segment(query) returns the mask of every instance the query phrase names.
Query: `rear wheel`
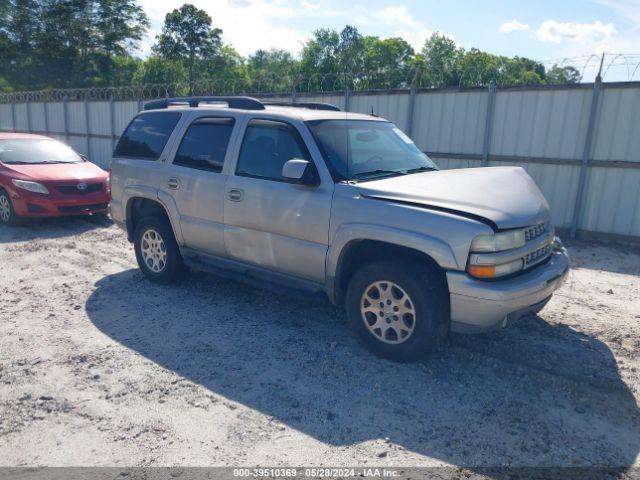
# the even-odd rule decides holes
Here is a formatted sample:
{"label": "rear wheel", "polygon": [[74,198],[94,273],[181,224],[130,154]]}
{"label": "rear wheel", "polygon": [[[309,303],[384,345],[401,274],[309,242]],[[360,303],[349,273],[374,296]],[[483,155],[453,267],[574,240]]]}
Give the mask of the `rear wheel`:
{"label": "rear wheel", "polygon": [[138,222],[134,235],[134,246],[138,264],[143,273],[152,281],[163,284],[173,283],[181,278],[185,270],[181,255],[170,225],[165,221],[156,217],[145,217]]}
{"label": "rear wheel", "polygon": [[3,190],[0,190],[0,223],[7,225],[16,225],[18,218],[15,214],[12,203],[9,196],[7,192]]}
{"label": "rear wheel", "polygon": [[406,362],[416,361],[431,351],[447,334],[449,329],[448,298],[443,282],[436,272],[426,266],[416,267],[414,263],[381,261],[365,265],[356,272],[349,283],[346,298],[346,308],[351,325],[370,350],[378,356],[395,361]]}

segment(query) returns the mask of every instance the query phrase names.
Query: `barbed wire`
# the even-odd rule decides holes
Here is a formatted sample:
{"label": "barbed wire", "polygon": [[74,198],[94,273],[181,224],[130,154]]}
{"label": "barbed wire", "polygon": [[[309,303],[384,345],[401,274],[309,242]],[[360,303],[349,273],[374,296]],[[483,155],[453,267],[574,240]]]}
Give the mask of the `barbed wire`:
{"label": "barbed wire", "polygon": [[[408,68],[394,70],[374,71],[351,73],[331,73],[304,75],[269,75],[254,79],[243,77],[215,78],[194,82],[179,82],[163,84],[150,84],[62,89],[53,89],[0,93],[0,103],[85,101],[140,100],[189,95],[237,95],[272,96],[323,95],[344,93],[348,89],[353,92],[401,90],[432,88],[439,87],[452,72],[425,71]],[[582,80],[588,72],[599,71],[604,80],[614,70],[626,69],[626,81],[640,80],[640,54],[613,54],[605,56],[594,55],[539,61],[548,71],[554,67],[574,67]],[[500,86],[513,86],[501,84],[501,79],[495,72],[467,69],[457,77],[457,85],[447,85],[451,88],[474,87],[485,87],[490,83]]]}

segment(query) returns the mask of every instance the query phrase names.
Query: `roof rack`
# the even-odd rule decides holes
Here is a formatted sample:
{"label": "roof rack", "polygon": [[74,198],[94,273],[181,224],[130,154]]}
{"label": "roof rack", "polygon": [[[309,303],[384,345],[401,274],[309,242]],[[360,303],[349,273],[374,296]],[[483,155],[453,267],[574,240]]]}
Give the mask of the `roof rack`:
{"label": "roof rack", "polygon": [[327,103],[315,102],[292,102],[270,101],[265,101],[263,105],[274,106],[284,106],[291,107],[304,108],[316,110],[337,111],[341,111],[340,108],[332,104]]}
{"label": "roof rack", "polygon": [[144,110],[161,109],[167,108],[172,105],[183,105],[187,104],[191,107],[198,107],[200,103],[227,103],[229,108],[248,110],[264,110],[265,106],[262,102],[254,98],[245,96],[196,96],[192,97],[182,97],[166,98],[147,102],[144,106]]}

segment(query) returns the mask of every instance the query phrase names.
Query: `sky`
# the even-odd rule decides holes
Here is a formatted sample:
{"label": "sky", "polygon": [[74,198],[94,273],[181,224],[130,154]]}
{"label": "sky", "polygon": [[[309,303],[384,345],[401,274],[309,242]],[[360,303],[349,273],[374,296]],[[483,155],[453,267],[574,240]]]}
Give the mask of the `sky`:
{"label": "sky", "polygon": [[239,53],[247,55],[258,49],[283,48],[298,54],[314,30],[320,28],[342,29],[346,24],[355,25],[362,34],[383,37],[401,36],[419,50],[432,32],[439,32],[451,37],[464,49],[475,47],[494,54],[527,56],[550,65],[571,57],[571,63],[582,70],[586,65],[585,80],[594,75],[598,60],[592,56],[606,52],[604,68],[608,80],[640,80],[640,47],[640,0],[530,0],[526,1],[488,0],[351,0],[347,1],[329,0],[140,0],[152,25],[140,46],[140,56],[147,56],[167,12],[188,1],[210,13],[214,26],[223,29],[223,41],[234,46]]}

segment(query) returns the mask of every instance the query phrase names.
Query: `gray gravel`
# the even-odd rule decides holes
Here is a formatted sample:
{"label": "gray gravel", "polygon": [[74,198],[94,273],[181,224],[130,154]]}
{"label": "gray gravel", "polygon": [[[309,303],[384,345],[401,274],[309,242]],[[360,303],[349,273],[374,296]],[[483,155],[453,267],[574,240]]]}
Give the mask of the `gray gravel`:
{"label": "gray gravel", "polygon": [[196,274],[176,287],[151,285],[136,268],[133,251],[123,232],[103,219],[70,219],[32,223],[0,232],[0,466],[287,465],[460,466],[470,470],[496,466],[640,466],[640,354],[640,251],[630,248],[581,243],[569,245],[577,269],[540,316],[523,321],[506,330],[478,336],[452,336],[448,343],[420,364],[398,365],[372,357],[354,338],[341,311],[320,300],[265,291],[204,274]]}

